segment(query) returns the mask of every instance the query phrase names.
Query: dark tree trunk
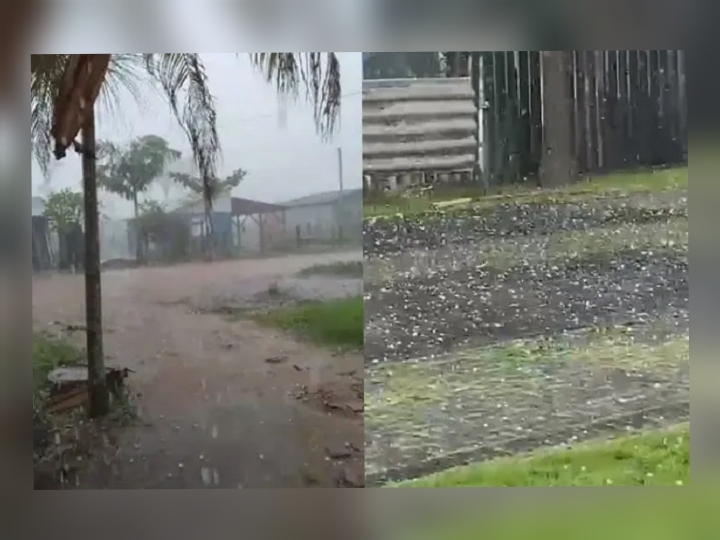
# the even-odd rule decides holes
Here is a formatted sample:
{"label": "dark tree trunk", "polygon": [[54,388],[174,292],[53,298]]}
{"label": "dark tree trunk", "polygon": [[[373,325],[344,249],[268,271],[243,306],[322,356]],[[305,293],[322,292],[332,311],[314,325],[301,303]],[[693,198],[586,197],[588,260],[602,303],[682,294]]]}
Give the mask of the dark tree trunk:
{"label": "dark tree trunk", "polygon": [[94,112],[92,108],[82,127],[82,144],[83,148],[82,169],[84,196],[85,243],[85,263],[86,341],[88,360],[88,377],[90,402],[89,411],[90,417],[98,417],[106,415],[109,411],[109,396],[105,373],[102,326],[102,311],[98,205],[97,186],[95,124]]}
{"label": "dark tree trunk", "polygon": [[572,69],[572,51],[542,51],[541,56],[542,67],[543,113],[543,152],[540,169],[540,186],[545,187],[553,187],[565,185],[575,182],[578,176],[578,171],[572,138],[573,102],[568,69]]}
{"label": "dark tree trunk", "polygon": [[212,218],[212,209],[209,202],[205,200],[204,207],[204,221],[205,221],[203,229],[204,235],[204,241],[205,259],[208,261],[212,261],[214,257],[214,244],[215,240],[214,229],[214,224]]}
{"label": "dark tree trunk", "polygon": [[136,192],[133,195],[134,214],[135,244],[136,260],[139,265],[144,261],[143,236],[138,218],[139,216],[139,212],[138,197]]}

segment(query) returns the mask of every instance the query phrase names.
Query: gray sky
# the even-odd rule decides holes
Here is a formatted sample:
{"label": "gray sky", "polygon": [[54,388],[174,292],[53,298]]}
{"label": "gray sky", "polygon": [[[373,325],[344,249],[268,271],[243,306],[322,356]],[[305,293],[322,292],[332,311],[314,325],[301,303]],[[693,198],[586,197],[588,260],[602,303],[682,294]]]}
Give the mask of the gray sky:
{"label": "gray sky", "polygon": [[[278,117],[279,105],[275,89],[252,69],[247,56],[231,54],[203,54],[211,89],[216,98],[218,113],[218,128],[223,152],[218,174],[221,178],[239,167],[248,171],[246,178],[232,193],[237,196],[271,202],[277,202],[317,192],[338,189],[337,147],[342,148],[344,187],[349,188],[362,188],[361,98],[362,78],[361,53],[340,53],[343,97],[340,122],[332,139],[324,144],[316,132],[311,107],[301,101],[287,104],[287,128],[281,130]],[[166,138],[172,146],[182,151],[187,161],[192,159],[182,131],[176,124],[167,104],[154,91],[148,91],[146,102],[139,107],[131,96],[124,96],[112,113],[100,108],[98,112],[98,138],[124,143],[137,136],[153,134]],[[33,160],[33,195],[43,195],[46,191],[70,187],[80,188],[80,157],[69,152],[66,158],[52,164],[49,187]],[[131,204],[104,193],[101,197],[105,213],[118,217],[128,217],[131,212]],[[74,43],[55,47],[59,40],[50,38],[51,43],[43,49],[73,51]],[[149,193],[152,198],[163,201],[163,190],[158,185]],[[187,192],[172,188],[171,199],[187,196]]]}

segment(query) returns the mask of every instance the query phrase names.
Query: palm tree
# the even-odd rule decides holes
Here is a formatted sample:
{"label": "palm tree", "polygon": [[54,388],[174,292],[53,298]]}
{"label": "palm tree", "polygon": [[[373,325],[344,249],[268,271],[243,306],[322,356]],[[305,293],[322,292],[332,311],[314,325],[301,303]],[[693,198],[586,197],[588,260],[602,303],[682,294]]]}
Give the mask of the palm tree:
{"label": "palm tree", "polygon": [[[124,87],[139,99],[139,83],[144,82],[159,89],[167,99],[170,109],[187,136],[199,174],[203,181],[203,194],[208,205],[212,205],[212,180],[216,175],[220,146],[216,125],[216,109],[200,54],[106,54],[102,55],[32,55],[31,60],[31,142],[34,155],[46,175],[52,158],[61,159],[70,147],[82,156],[85,232],[85,263],[89,408],[90,416],[103,416],[109,411],[109,398],[103,358],[97,183],[95,120],[95,103],[99,97],[109,106],[117,105],[120,89]],[[324,138],[333,132],[340,107],[340,65],[335,53],[254,53],[250,55],[251,64],[266,76],[268,82],[274,84],[279,94],[297,96],[302,88],[305,96],[314,106],[314,118],[319,132]],[[82,133],[82,141],[76,142],[77,134]]]}

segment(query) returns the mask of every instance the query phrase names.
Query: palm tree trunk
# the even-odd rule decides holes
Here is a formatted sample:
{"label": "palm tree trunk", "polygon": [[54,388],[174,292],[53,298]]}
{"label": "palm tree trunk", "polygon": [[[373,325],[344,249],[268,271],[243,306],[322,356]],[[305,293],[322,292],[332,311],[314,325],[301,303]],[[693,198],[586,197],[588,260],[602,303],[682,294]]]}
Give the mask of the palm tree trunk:
{"label": "palm tree trunk", "polygon": [[572,51],[542,51],[541,58],[543,133],[543,152],[540,170],[540,185],[545,188],[571,184],[577,180],[578,170],[572,137],[573,129],[572,122],[573,98],[569,81],[568,70],[572,69]]}
{"label": "palm tree trunk", "polygon": [[99,238],[99,226],[96,161],[95,118],[92,108],[82,127],[82,170],[84,193],[85,247],[85,290],[86,312],[86,344],[88,359],[88,381],[90,401],[89,412],[90,417],[98,417],[106,415],[109,411],[109,396],[105,371],[103,346],[101,284]]}
{"label": "palm tree trunk", "polygon": [[214,252],[214,228],[212,220],[212,214],[211,207],[207,200],[204,202],[204,213],[205,225],[203,229],[205,234],[205,258],[209,261],[213,260]]}
{"label": "palm tree trunk", "polygon": [[138,219],[139,215],[139,211],[138,198],[137,193],[133,193],[133,197],[134,213],[135,243],[136,260],[137,264],[141,264],[143,261],[143,247],[142,245],[143,239]]}

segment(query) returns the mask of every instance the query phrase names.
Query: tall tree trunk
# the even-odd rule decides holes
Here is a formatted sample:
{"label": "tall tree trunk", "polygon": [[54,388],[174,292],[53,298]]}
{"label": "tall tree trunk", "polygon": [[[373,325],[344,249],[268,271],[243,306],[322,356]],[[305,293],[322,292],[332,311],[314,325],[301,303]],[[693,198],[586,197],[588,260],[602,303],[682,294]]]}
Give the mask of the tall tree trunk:
{"label": "tall tree trunk", "polygon": [[97,186],[95,124],[94,112],[92,108],[82,127],[82,170],[84,193],[85,248],[85,290],[86,312],[86,344],[88,359],[88,376],[90,403],[89,412],[90,417],[98,417],[106,415],[109,411],[109,396],[105,371],[103,345],[101,283],[99,237],[99,220]]}
{"label": "tall tree trunk", "polygon": [[212,214],[211,207],[207,200],[204,203],[204,219],[205,221],[203,229],[204,235],[204,240],[205,258],[209,261],[213,260],[214,252],[214,225],[212,219]]}
{"label": "tall tree trunk", "polygon": [[139,208],[137,192],[133,194],[134,216],[135,242],[135,246],[136,260],[137,264],[141,264],[144,260],[143,241],[143,237],[138,219],[139,215]]}
{"label": "tall tree trunk", "polygon": [[573,99],[568,74],[572,67],[572,51],[542,51],[541,60],[543,115],[543,152],[540,170],[540,187],[555,187],[570,184],[578,179],[578,170],[572,137],[573,131]]}

